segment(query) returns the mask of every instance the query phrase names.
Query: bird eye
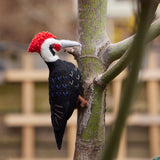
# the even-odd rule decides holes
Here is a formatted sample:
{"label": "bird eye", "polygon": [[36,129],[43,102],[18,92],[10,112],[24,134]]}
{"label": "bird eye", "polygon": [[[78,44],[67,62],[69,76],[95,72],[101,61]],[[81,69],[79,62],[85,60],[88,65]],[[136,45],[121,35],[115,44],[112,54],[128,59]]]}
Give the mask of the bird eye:
{"label": "bird eye", "polygon": [[54,44],[51,44],[50,47],[53,48],[54,48]]}
{"label": "bird eye", "polygon": [[49,46],[49,48],[51,52],[53,55],[54,57],[55,54],[54,49],[53,51],[54,45],[55,44],[53,44]]}

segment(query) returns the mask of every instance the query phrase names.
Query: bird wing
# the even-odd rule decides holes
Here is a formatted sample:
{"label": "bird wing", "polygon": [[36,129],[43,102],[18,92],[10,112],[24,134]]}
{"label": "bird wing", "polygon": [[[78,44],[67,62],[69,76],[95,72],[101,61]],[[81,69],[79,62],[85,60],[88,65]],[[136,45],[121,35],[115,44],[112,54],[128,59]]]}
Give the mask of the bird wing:
{"label": "bird wing", "polygon": [[54,128],[56,131],[60,130],[63,125],[64,127],[64,123],[66,123],[66,108],[68,108],[70,104],[69,103],[69,98],[70,92],[68,84],[68,77],[65,75],[60,74],[58,73],[54,73],[54,76],[51,76],[49,79],[49,98],[51,110],[51,116],[52,124]]}
{"label": "bird wing", "polygon": [[67,65],[67,70],[61,71],[56,71],[52,73],[49,77],[49,98],[51,109],[51,113],[52,123],[55,130],[59,130],[70,117],[72,114],[74,109],[75,109],[77,101],[77,98],[80,93],[81,89],[81,75],[79,71],[74,65],[69,63],[70,64],[69,67]]}
{"label": "bird wing", "polygon": [[69,119],[73,112],[76,106],[77,100],[78,95],[80,94],[81,86],[81,75],[79,71],[75,66],[71,65],[69,68],[67,65],[66,70],[57,71],[53,71],[53,72],[49,77],[49,100],[51,108],[51,117],[52,123],[54,130],[58,148],[60,148],[62,141],[63,136],[67,121]]}

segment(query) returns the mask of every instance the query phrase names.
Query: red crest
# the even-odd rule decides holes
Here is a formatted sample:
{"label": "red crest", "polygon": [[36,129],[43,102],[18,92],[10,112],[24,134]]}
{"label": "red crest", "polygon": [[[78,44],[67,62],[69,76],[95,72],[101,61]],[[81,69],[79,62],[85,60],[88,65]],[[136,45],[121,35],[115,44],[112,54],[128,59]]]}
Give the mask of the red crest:
{"label": "red crest", "polygon": [[39,33],[36,35],[35,36],[32,40],[28,48],[28,52],[35,52],[40,53],[41,46],[44,41],[49,38],[52,38],[57,39],[55,38],[57,37],[52,34],[48,32],[43,32]]}

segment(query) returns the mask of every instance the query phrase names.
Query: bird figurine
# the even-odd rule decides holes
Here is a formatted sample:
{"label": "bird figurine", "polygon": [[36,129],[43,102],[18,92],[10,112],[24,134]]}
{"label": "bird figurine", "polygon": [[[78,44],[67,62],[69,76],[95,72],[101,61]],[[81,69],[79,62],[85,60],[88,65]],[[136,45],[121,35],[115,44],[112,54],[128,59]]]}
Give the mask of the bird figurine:
{"label": "bird figurine", "polygon": [[81,107],[83,107],[87,106],[87,101],[82,97],[80,95],[82,84],[81,74],[78,68],[72,63],[59,59],[57,53],[59,53],[61,49],[67,48],[68,47],[81,46],[81,44],[75,41],[65,40],[60,40],[56,39],[56,36],[55,36],[49,32],[42,32],[35,35],[35,36],[32,40],[28,48],[28,52],[36,52],[40,54],[40,55],[47,65],[49,69],[49,79],[48,77],[49,85],[49,99],[51,114],[51,120],[55,135],[57,146],[59,150],[61,149],[62,141],[67,122],[67,121],[71,116],[78,102],[79,102]]}

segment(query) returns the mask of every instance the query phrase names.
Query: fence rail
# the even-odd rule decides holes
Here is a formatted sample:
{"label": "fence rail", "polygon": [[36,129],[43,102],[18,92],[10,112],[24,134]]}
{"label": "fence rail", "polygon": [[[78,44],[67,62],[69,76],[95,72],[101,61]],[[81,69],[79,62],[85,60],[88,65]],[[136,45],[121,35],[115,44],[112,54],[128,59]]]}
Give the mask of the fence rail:
{"label": "fence rail", "polygon": [[[34,89],[35,91],[34,82],[47,82],[48,76],[48,71],[44,70],[35,70],[32,65],[32,60],[31,56],[24,54],[22,58],[23,64],[23,69],[19,70],[10,70],[6,72],[5,77],[6,82],[21,82],[22,86],[22,113],[18,114],[9,114],[4,117],[4,121],[7,127],[21,127],[23,131],[22,134],[22,158],[12,159],[8,160],[44,160],[40,159],[34,158],[35,146],[35,132],[34,127],[44,127],[51,126],[50,114],[38,114],[34,113]],[[148,67],[146,70],[142,71],[140,75],[139,74],[139,79],[146,82],[147,92],[148,114],[133,114],[129,115],[127,122],[127,126],[147,126],[150,128],[149,131],[150,138],[149,140],[151,145],[150,148],[150,156],[153,157],[159,153],[160,149],[160,139],[159,133],[160,119],[160,115],[158,114],[159,100],[159,91],[160,71],[158,68],[157,63],[156,53],[150,54]],[[126,71],[120,74],[112,83],[113,96],[114,100],[114,110],[112,114],[106,114],[106,125],[111,125],[114,121],[116,117],[118,110],[119,99],[121,91],[122,85],[122,81],[127,74]],[[68,127],[67,131],[69,132],[68,137],[69,142],[68,147],[68,157],[61,159],[55,159],[58,160],[71,160],[73,156],[74,151],[75,139],[76,129],[76,118],[77,112],[76,114],[76,110],[73,115],[69,121],[67,127]],[[137,158],[126,158],[127,143],[126,142],[126,129],[124,129],[122,138],[121,139],[120,148],[117,159],[122,160],[120,159],[126,160],[140,160]],[[43,158],[46,160],[51,160],[47,159]]]}

